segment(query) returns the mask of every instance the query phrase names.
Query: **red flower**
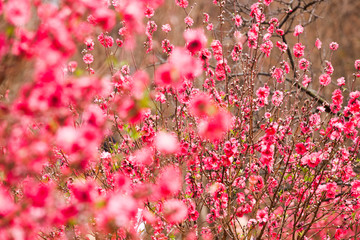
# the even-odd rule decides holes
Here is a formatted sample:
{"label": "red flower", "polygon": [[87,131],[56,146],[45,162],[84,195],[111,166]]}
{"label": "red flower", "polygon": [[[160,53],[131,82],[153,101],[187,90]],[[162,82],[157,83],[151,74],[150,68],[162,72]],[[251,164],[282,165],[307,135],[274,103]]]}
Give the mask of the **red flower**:
{"label": "red flower", "polygon": [[330,84],[331,80],[331,77],[327,74],[322,74],[321,76],[320,74],[319,80],[320,84],[324,86],[328,86],[326,85]]}
{"label": "red flower", "polygon": [[195,30],[188,30],[184,32],[184,36],[187,46],[186,46],[189,51],[193,54],[197,53],[205,47],[207,40],[202,29],[199,29]]}
{"label": "red flower", "polygon": [[360,182],[359,180],[355,180],[352,184],[351,191],[351,195],[355,197],[359,197],[360,195]]}
{"label": "red flower", "polygon": [[294,56],[298,58],[303,56],[304,54],[304,52],[305,46],[300,43],[296,43],[293,48]]}
{"label": "red flower", "polygon": [[83,60],[85,63],[86,64],[91,64],[94,60],[94,58],[92,54],[88,53],[84,55]]}
{"label": "red flower", "polygon": [[169,223],[176,224],[180,223],[185,220],[188,214],[188,210],[185,204],[185,203],[180,200],[176,199],[172,199],[164,202],[164,208],[163,213],[165,218]]}

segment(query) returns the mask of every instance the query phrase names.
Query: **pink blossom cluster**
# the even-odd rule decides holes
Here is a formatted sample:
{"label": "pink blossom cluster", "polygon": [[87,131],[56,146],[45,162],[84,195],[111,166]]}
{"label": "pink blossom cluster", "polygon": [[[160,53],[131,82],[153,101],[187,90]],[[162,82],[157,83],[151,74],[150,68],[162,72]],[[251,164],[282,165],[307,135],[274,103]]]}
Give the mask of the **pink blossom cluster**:
{"label": "pink blossom cluster", "polygon": [[[212,1],[218,17],[203,13],[196,17],[192,10],[197,5],[185,0],[174,0],[182,21],[174,21],[173,16],[157,17],[164,0],[60,1],[56,4],[48,1],[12,0],[0,2],[0,18],[3,24],[0,35],[0,73],[16,60],[29,66],[28,81],[13,99],[5,93],[0,99],[0,239],[247,239],[355,239],[359,237],[360,207],[359,147],[360,109],[360,94],[356,82],[360,77],[360,60],[355,61],[353,79],[340,77],[332,87],[332,78],[337,74],[331,62],[340,46],[334,41],[324,50],[320,39],[314,40],[317,53],[321,55],[321,69],[314,70],[316,59],[302,40],[306,25],[292,26],[293,21],[285,22],[298,8],[277,8],[272,0],[261,0],[244,8],[229,6],[226,1]],[[172,34],[180,28],[185,30],[175,38]],[[326,95],[325,89],[330,89],[331,96]],[[323,49],[330,58],[323,58]],[[202,26],[197,19],[204,19]]]}

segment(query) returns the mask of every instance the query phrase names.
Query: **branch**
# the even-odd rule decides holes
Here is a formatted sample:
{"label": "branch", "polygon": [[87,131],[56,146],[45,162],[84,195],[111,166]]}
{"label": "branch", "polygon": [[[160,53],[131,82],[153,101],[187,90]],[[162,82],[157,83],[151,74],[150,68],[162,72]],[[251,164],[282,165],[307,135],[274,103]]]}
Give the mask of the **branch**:
{"label": "branch", "polygon": [[291,15],[292,15],[299,9],[307,10],[308,8],[317,3],[323,2],[325,0],[315,0],[317,1],[313,1],[307,4],[303,7],[301,7],[301,3],[299,2],[297,6],[293,9],[291,10],[293,11],[289,11],[285,17],[279,25],[278,28],[280,28],[284,25]]}
{"label": "branch", "polygon": [[[313,98],[318,102],[324,106],[326,111],[332,113],[330,108],[330,104],[323,98],[315,93],[314,91],[304,87],[300,85],[301,84],[288,78],[285,80],[291,83],[295,86],[299,88],[308,95]],[[257,74],[261,76],[266,76],[271,77],[271,74],[262,72]],[[243,72],[238,74],[233,74],[229,76],[232,77],[244,76]]]}

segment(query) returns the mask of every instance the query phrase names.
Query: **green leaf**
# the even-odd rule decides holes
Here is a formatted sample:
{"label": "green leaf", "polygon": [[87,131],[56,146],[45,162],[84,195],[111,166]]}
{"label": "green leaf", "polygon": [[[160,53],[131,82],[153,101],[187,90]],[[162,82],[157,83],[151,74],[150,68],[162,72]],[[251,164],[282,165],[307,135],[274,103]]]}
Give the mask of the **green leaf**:
{"label": "green leaf", "polygon": [[313,178],[313,176],[306,175],[304,179],[304,181],[308,182],[312,182]]}
{"label": "green leaf", "polygon": [[151,107],[151,101],[149,96],[149,92],[147,91],[146,90],[143,94],[143,98],[138,101],[138,106],[141,108],[147,108]]}
{"label": "green leaf", "polygon": [[107,60],[107,61],[109,64],[113,63],[114,65],[118,65],[119,63],[117,59],[114,55],[110,55]]}
{"label": "green leaf", "polygon": [[6,30],[6,35],[9,39],[10,38],[14,35],[15,31],[15,27],[13,26],[8,26]]}
{"label": "green leaf", "polygon": [[95,206],[99,209],[100,209],[106,206],[106,201],[102,200],[95,203],[97,204]]}
{"label": "green leaf", "polygon": [[136,140],[141,137],[141,136],[140,132],[137,131],[135,127],[132,127],[130,130],[129,134],[132,139],[135,140]]}
{"label": "green leaf", "polygon": [[80,77],[84,75],[84,71],[81,69],[77,68],[73,74],[75,75],[73,76]]}

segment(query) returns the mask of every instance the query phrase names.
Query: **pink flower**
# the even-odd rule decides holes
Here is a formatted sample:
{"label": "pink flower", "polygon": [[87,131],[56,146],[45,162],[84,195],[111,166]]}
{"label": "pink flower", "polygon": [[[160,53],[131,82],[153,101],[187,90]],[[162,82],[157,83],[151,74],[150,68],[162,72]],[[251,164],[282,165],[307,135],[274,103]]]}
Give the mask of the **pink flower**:
{"label": "pink flower", "polygon": [[266,57],[269,57],[272,49],[273,47],[273,43],[269,40],[267,41],[260,46],[260,50],[265,53]]}
{"label": "pink flower", "polygon": [[207,40],[207,39],[202,29],[192,30],[192,29],[184,32],[184,37],[187,45],[186,46],[189,51],[193,54],[197,53],[199,51],[205,47]]}
{"label": "pink flower", "polygon": [[354,91],[356,92],[351,92],[349,95],[351,99],[355,99],[360,97],[360,92],[358,91]]}
{"label": "pink flower", "polygon": [[208,13],[203,13],[204,19],[204,23],[208,23],[209,21],[209,19],[210,17]]}
{"label": "pink flower", "polygon": [[218,61],[222,60],[222,45],[220,41],[218,40],[213,40],[213,42],[211,44],[211,48],[212,48],[215,59]]}
{"label": "pink flower", "polygon": [[127,35],[129,30],[127,30],[129,29],[125,26],[123,27],[118,30],[118,33],[120,36],[124,36],[123,37]]}
{"label": "pink flower", "polygon": [[320,84],[324,86],[326,86],[331,82],[331,78],[330,75],[326,74],[322,74],[321,76],[320,74],[319,80]]}
{"label": "pink flower", "polygon": [[277,41],[276,45],[280,50],[282,52],[286,52],[287,48],[287,44],[286,43]]}
{"label": "pink flower", "polygon": [[164,204],[163,213],[165,218],[169,223],[176,224],[180,223],[186,219],[188,214],[188,210],[186,205],[185,204],[185,203],[180,200],[176,199],[171,199],[164,202]]}
{"label": "pink flower", "polygon": [[276,32],[278,35],[283,36],[284,34],[284,30],[280,29],[277,29]]}
{"label": "pink flower", "polygon": [[274,92],[272,99],[272,103],[276,106],[280,106],[283,100],[283,92],[282,92],[278,90]]}
{"label": "pink flower", "polygon": [[255,16],[256,21],[259,22],[264,22],[265,20],[265,16],[262,11],[260,7],[260,4],[259,3],[256,3],[252,4],[250,8],[251,8],[250,16],[254,18]]}
{"label": "pink flower", "polygon": [[270,33],[266,33],[265,35],[264,33],[263,40],[264,42],[270,40],[270,39],[272,36],[272,34]]}
{"label": "pink flower", "polygon": [[190,113],[197,117],[203,117],[216,115],[215,114],[219,111],[209,95],[205,93],[198,93],[190,100],[189,107]]}
{"label": "pink flower", "polygon": [[360,182],[359,180],[355,180],[352,184],[351,191],[351,195],[354,197],[359,197],[360,195]]}
{"label": "pink flower", "polygon": [[312,80],[308,75],[304,75],[304,77],[302,83],[304,86],[305,87],[309,86],[308,85]]}
{"label": "pink flower", "polygon": [[92,54],[88,53],[83,56],[83,60],[85,63],[86,64],[91,64],[94,60],[94,58]]}
{"label": "pink flower", "polygon": [[25,25],[29,20],[31,11],[30,1],[28,0],[10,0],[12,1],[7,1],[7,2],[4,7],[5,17],[6,20],[10,23],[14,25],[21,26]]}
{"label": "pink flower", "polygon": [[303,164],[307,164],[309,167],[314,168],[322,161],[321,155],[322,154],[318,152],[314,152],[309,155],[305,155],[301,160],[301,161]]}
{"label": "pink flower", "polygon": [[14,211],[16,207],[15,206],[14,201],[11,196],[5,188],[1,185],[0,186],[0,218],[6,217],[9,214]]}
{"label": "pink flower", "polygon": [[98,41],[106,48],[112,47],[114,42],[113,38],[110,36],[104,35],[102,32],[98,37]]}
{"label": "pink flower", "polygon": [[251,229],[255,227],[257,223],[256,219],[249,219],[247,225],[248,228]]}
{"label": "pink flower", "polygon": [[338,43],[334,42],[331,42],[329,46],[331,50],[335,51],[336,50],[337,50],[339,46]]}
{"label": "pink flower", "polygon": [[249,178],[250,189],[253,191],[257,192],[261,191],[261,190],[264,186],[264,182],[262,177],[259,175],[251,175]]}
{"label": "pink flower", "polygon": [[266,85],[264,87],[260,87],[257,91],[256,94],[258,98],[265,99],[269,96],[270,92],[270,88]]}
{"label": "pink flower", "polygon": [[121,67],[121,73],[123,73],[125,75],[129,75],[130,71],[130,69],[128,65],[125,65]]}
{"label": "pink flower", "polygon": [[319,110],[321,112],[325,112],[325,108],[323,106],[319,106],[318,108],[317,106],[317,110]]}
{"label": "pink flower", "polygon": [[96,23],[100,25],[101,26],[103,30],[108,31],[110,30],[114,27],[116,19],[115,12],[110,9],[102,7],[98,7],[93,13],[93,17],[95,18]]}
{"label": "pink flower", "polygon": [[162,32],[163,30],[166,34],[167,33],[171,31],[171,27],[170,24],[164,24],[166,25],[162,25]]}
{"label": "pink flower", "polygon": [[162,46],[163,52],[168,54],[169,55],[171,54],[174,48],[174,44],[173,46],[168,39],[164,39],[162,42]]}
{"label": "pink flower", "polygon": [[155,9],[159,7],[163,4],[164,4],[164,0],[145,0],[142,2],[147,3],[145,4]]}
{"label": "pink flower", "polygon": [[68,68],[69,72],[73,73],[76,69],[78,64],[77,63],[76,61],[70,61],[68,64]]}
{"label": "pink flower", "polygon": [[79,212],[79,211],[75,205],[68,205],[70,206],[61,207],[61,209],[59,209],[59,213],[60,213],[59,219],[56,220],[59,221],[65,224],[69,219],[76,217]]}
{"label": "pink flower", "polygon": [[326,197],[329,198],[335,198],[336,191],[337,187],[337,184],[334,182],[330,182],[332,183],[327,183],[326,186]]}
{"label": "pink flower", "polygon": [[146,31],[146,35],[150,38],[152,38],[153,33],[157,30],[157,26],[155,22],[153,21],[149,21],[147,22]]}
{"label": "pink flower", "polygon": [[243,22],[243,21],[240,15],[237,14],[233,19],[235,22],[235,24],[238,28]]}
{"label": "pink flower", "polygon": [[297,25],[296,27],[295,25],[294,36],[299,36],[302,32],[303,34],[304,29],[301,25]]}
{"label": "pink flower", "polygon": [[133,220],[134,220],[138,211],[138,204],[133,197],[119,193],[114,193],[110,198],[106,206],[105,213],[108,218],[113,219],[116,226],[121,227],[127,226]]}
{"label": "pink flower", "polygon": [[4,55],[8,52],[8,46],[9,48],[6,35],[2,33],[0,33],[0,61]]}
{"label": "pink flower", "polygon": [[137,164],[142,165],[149,165],[153,163],[153,150],[150,148],[143,148],[141,149],[136,151],[133,156],[132,161]]}
{"label": "pink flower", "polygon": [[76,200],[81,203],[90,203],[94,201],[96,197],[96,193],[95,192],[94,193],[95,185],[93,182],[89,181],[83,182],[77,181],[69,187]]}
{"label": "pink flower", "polygon": [[179,143],[176,137],[172,134],[164,132],[158,132],[155,138],[155,145],[156,149],[162,153],[167,154],[174,154],[178,152],[180,147]]}
{"label": "pink flower", "polygon": [[166,102],[166,98],[164,94],[160,92],[157,92],[155,96],[155,100],[159,102],[164,103]]}
{"label": "pink flower", "polygon": [[306,153],[306,148],[304,144],[302,143],[297,143],[295,146],[296,153],[302,155]]}
{"label": "pink flower", "polygon": [[342,93],[340,89],[335,89],[333,93],[332,94],[332,99],[334,104],[340,106],[343,102],[343,98]]}
{"label": "pink flower", "polygon": [[227,63],[226,59],[223,59],[226,61],[221,60],[217,62],[215,70],[215,74],[218,81],[222,81],[226,79],[226,72],[230,72],[231,70]]}
{"label": "pink flower", "polygon": [[259,34],[258,35],[259,30],[258,26],[254,24],[250,30],[249,29],[247,36],[248,34],[248,44],[249,48],[254,48],[256,47],[258,43],[257,39]]}
{"label": "pink flower", "polygon": [[303,56],[304,54],[304,52],[305,46],[300,43],[296,43],[293,48],[294,56],[298,58]]}
{"label": "pink flower", "polygon": [[192,80],[201,74],[202,69],[200,60],[197,59],[191,56],[185,49],[181,48],[174,48],[170,57],[168,63],[164,64],[158,68],[155,73],[155,82],[160,86],[170,86],[176,88],[180,88],[185,80]]}
{"label": "pink flower", "polygon": [[360,71],[360,59],[359,59],[355,61],[354,65],[356,70],[359,71]]}
{"label": "pink flower", "polygon": [[268,6],[271,5],[269,4],[273,2],[273,0],[264,0],[264,4]]}
{"label": "pink flower", "polygon": [[222,138],[226,132],[230,129],[232,119],[231,114],[225,111],[219,111],[219,112],[210,118],[201,120],[198,125],[198,130],[200,137],[201,137],[210,141],[214,141]]}
{"label": "pink flower", "polygon": [[284,61],[283,60],[280,64],[282,65],[280,66],[283,66],[285,72],[287,75],[290,71],[290,66],[288,62]]}
{"label": "pink flower", "polygon": [[304,58],[303,58],[299,60],[299,67],[301,70],[305,70],[306,71],[308,69],[309,65],[309,61]]}
{"label": "pink flower", "polygon": [[72,146],[76,145],[76,143],[79,137],[79,133],[78,132],[74,127],[67,126],[65,127],[61,127],[57,132],[56,141],[57,139],[58,146],[64,149],[65,151],[70,152],[71,152],[74,147]]}
{"label": "pink flower", "polygon": [[345,78],[343,77],[339,78],[337,80],[337,85],[340,86],[344,86],[345,84]]}
{"label": "pink flower", "polygon": [[87,38],[84,42],[88,51],[92,51],[94,48],[94,42],[91,38]]}
{"label": "pink flower", "polygon": [[194,20],[190,17],[189,16],[185,17],[184,21],[188,26],[192,26],[194,24]]}
{"label": "pink flower", "polygon": [[333,73],[334,69],[331,63],[332,62],[326,61],[325,62],[325,66],[324,71],[329,75],[331,75]]}
{"label": "pink flower", "polygon": [[239,205],[244,203],[245,201],[245,194],[240,192],[241,193],[237,193],[237,199],[236,200]]}
{"label": "pink flower", "polygon": [[320,49],[322,45],[322,41],[321,43],[320,39],[317,38],[315,42],[315,47],[316,45],[317,49]]}
{"label": "pink flower", "polygon": [[191,56],[184,48],[181,48],[177,47],[179,48],[174,48],[173,52],[169,59],[169,62],[178,70],[180,74],[183,79],[192,80],[200,75],[202,71],[202,67],[201,62],[200,60]]}
{"label": "pink flower", "polygon": [[157,189],[159,196],[157,197],[161,198],[165,198],[172,195],[177,195],[181,189],[182,185],[182,181],[181,172],[179,168],[174,166],[168,165],[170,166],[165,166],[162,170],[156,182]]}
{"label": "pink flower", "polygon": [[183,8],[186,8],[188,5],[188,1],[186,0],[175,0],[175,3],[179,6]]}
{"label": "pink flower", "polygon": [[196,206],[194,202],[190,201],[189,202],[188,213],[188,217],[190,221],[195,221],[197,220],[199,216],[199,212],[196,210]]}
{"label": "pink flower", "polygon": [[85,68],[88,70],[89,74],[93,75],[94,73],[95,75],[95,72],[93,68]]}
{"label": "pink flower", "polygon": [[144,15],[148,18],[150,18],[154,16],[154,12],[155,12],[153,8],[151,7],[147,7],[144,12]]}
{"label": "pink flower", "polygon": [[267,33],[266,34],[270,36],[268,37],[271,37],[275,30],[275,28],[274,24],[270,24],[270,25],[267,29]]}
{"label": "pink flower", "polygon": [[[143,29],[142,19],[143,19],[145,7],[145,4],[142,3],[138,1],[127,0],[124,0],[120,1],[113,1],[115,6],[115,10],[123,16],[124,21],[126,28],[126,34],[129,38],[129,42],[134,41],[133,35],[136,33],[140,33]],[[158,4],[159,1],[150,1],[149,4],[152,8],[153,7]],[[133,43],[128,43],[131,44],[127,46],[134,47]]]}
{"label": "pink flower", "polygon": [[335,233],[335,236],[334,236],[336,240],[346,239],[345,238],[345,236],[347,232],[347,230],[339,228],[338,228]]}
{"label": "pink flower", "polygon": [[242,51],[243,47],[241,43],[240,42],[236,44],[235,45],[231,53],[231,54],[233,61],[238,61],[240,59],[240,55]]}
{"label": "pink flower", "polygon": [[280,68],[275,68],[272,74],[272,77],[275,78],[278,83],[282,83],[284,80],[284,73],[282,69]]}
{"label": "pink flower", "polygon": [[279,21],[278,18],[274,17],[270,19],[269,23],[272,25],[274,25],[274,27],[277,27],[279,25]]}
{"label": "pink flower", "polygon": [[121,40],[120,39],[116,39],[116,43],[118,47],[122,47],[124,42]]}
{"label": "pink flower", "polygon": [[172,64],[168,63],[162,65],[158,68],[157,69],[155,73],[155,81],[157,85],[162,86],[171,86],[177,88],[177,87],[181,87],[182,81],[180,73]]}
{"label": "pink flower", "polygon": [[260,224],[262,223],[266,223],[268,220],[269,219],[267,209],[263,209],[265,210],[259,210],[257,213],[256,219]]}

